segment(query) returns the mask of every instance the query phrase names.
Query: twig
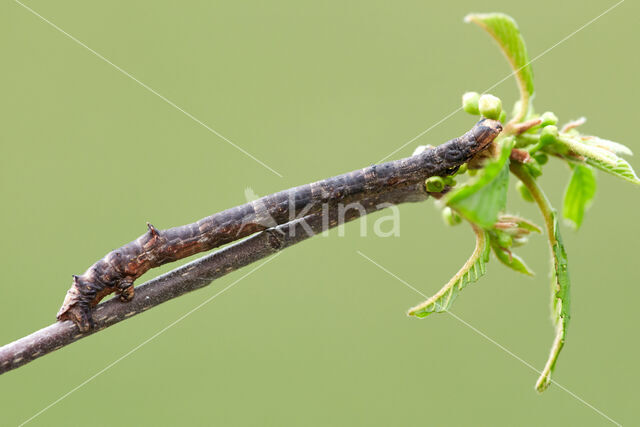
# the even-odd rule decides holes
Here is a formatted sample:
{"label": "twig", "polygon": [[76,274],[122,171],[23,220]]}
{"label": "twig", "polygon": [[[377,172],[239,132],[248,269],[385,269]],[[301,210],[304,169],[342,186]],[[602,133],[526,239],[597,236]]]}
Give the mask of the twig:
{"label": "twig", "polygon": [[[161,231],[149,225],[149,231],[138,239],[108,254],[75,280],[58,315],[59,322],[0,348],[0,374],[21,366],[37,358],[171,299],[207,285],[217,278],[279,251],[327,229],[394,204],[424,200],[428,197],[424,183],[425,178],[437,175],[449,175],[487,147],[502,130],[500,122],[483,119],[464,135],[416,156],[366,168],[311,184],[283,191],[244,205],[215,214],[196,223]],[[241,238],[253,234],[248,238],[149,281],[133,290],[133,281],[149,269]],[[104,296],[114,292],[120,296],[92,309]],[[291,214],[305,217],[289,221]],[[265,218],[274,221],[272,225],[265,225]]]}
{"label": "twig", "polygon": [[135,296],[130,302],[122,302],[114,298],[97,306],[95,310],[95,328],[87,332],[83,332],[71,321],[58,322],[0,348],[0,374],[19,367],[78,340],[143,312],[164,302],[205,286],[216,279],[236,270],[280,251],[327,229],[395,204],[425,200],[428,196],[423,184],[415,184],[398,189],[392,188],[388,192],[360,201],[361,211],[354,209],[343,211],[337,206],[329,207],[327,212],[314,214],[261,232],[225,248],[168,272],[137,287]]}
{"label": "twig", "polygon": [[503,129],[499,121],[482,119],[463,135],[432,149],[411,157],[368,167],[266,196],[252,202],[217,213],[194,223],[159,231],[148,223],[148,232],[131,242],[110,252],[86,270],[84,274],[75,277],[57,317],[60,321],[73,320],[83,332],[89,331],[93,325],[92,307],[98,304],[105,296],[115,292],[124,302],[134,298],[134,281],[149,269],[227,244],[257,232],[289,222],[293,218],[316,214],[325,208],[338,203],[348,204],[389,192],[393,189],[417,184],[432,176],[442,176],[452,174],[461,165],[486,148]]}

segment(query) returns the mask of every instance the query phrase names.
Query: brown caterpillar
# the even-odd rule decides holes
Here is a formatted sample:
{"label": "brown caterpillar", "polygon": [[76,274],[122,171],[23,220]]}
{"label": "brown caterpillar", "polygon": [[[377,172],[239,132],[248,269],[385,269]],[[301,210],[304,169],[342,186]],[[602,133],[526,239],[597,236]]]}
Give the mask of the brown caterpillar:
{"label": "brown caterpillar", "polygon": [[498,121],[482,119],[468,132],[437,147],[411,157],[368,167],[266,196],[249,203],[220,212],[193,223],[161,231],[147,223],[148,231],[137,239],[109,253],[93,265],[82,275],[73,277],[73,282],[57,315],[59,321],[72,320],[83,333],[93,328],[91,309],[106,296],[115,292],[122,301],[130,301],[134,296],[134,281],[149,269],[224,245],[262,230],[291,221],[295,217],[320,212],[323,204],[348,203],[378,194],[391,186],[398,187],[417,184],[432,176],[448,175],[455,172],[459,166],[468,161],[489,145],[503,129]]}

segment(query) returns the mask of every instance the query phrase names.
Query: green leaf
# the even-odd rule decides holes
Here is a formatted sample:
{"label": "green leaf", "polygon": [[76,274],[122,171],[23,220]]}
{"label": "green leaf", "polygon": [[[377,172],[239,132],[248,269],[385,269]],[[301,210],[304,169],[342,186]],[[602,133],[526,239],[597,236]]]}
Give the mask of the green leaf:
{"label": "green leaf", "polygon": [[559,231],[558,223],[556,214],[552,211],[549,220],[553,224],[546,224],[553,229],[553,236],[550,238],[554,268],[552,273],[552,314],[555,325],[556,333],[549,357],[545,366],[536,384],[536,390],[540,392],[544,391],[551,384],[551,375],[553,372],[560,352],[565,342],[570,315],[569,311],[570,307],[570,281],[569,277],[567,256]]}
{"label": "green leaf", "polygon": [[424,302],[410,309],[408,315],[422,318],[426,317],[430,314],[437,312],[443,312],[449,309],[459,292],[468,284],[477,281],[486,271],[486,263],[489,261],[490,249],[488,232],[483,230],[472,223],[471,225],[476,236],[476,246],[471,256],[463,266],[444,287],[433,296]]}
{"label": "green leaf", "polygon": [[534,274],[533,272],[520,257],[512,252],[497,245],[491,244],[492,248],[497,259],[505,265],[510,268],[518,272],[522,273],[526,275],[533,276]]}
{"label": "green leaf", "polygon": [[497,259],[505,265],[510,268],[518,272],[522,273],[526,275],[533,276],[534,274],[533,272],[519,256],[515,254],[508,248],[502,247],[496,235],[492,234],[490,238],[491,238],[491,246]]}
{"label": "green leaf", "polygon": [[591,168],[585,165],[576,164],[572,165],[573,171],[570,181],[565,193],[563,207],[563,215],[566,221],[568,222],[577,230],[581,225],[585,212],[595,195],[597,186],[595,176]]}
{"label": "green leaf", "polygon": [[499,218],[501,222],[509,222],[514,223],[516,227],[526,231],[530,233],[531,232],[542,233],[542,229],[537,225],[531,221],[521,217],[513,215],[503,215]]}
{"label": "green leaf", "polygon": [[489,13],[485,14],[470,14],[465,17],[465,22],[472,22],[478,25],[490,34],[496,41],[509,62],[515,74],[520,94],[520,107],[518,112],[513,120],[517,122],[521,121],[526,115],[530,100],[534,92],[533,75],[525,43],[515,20],[506,14],[498,13]]}
{"label": "green leaf", "polygon": [[544,391],[551,383],[551,375],[554,369],[561,350],[565,342],[570,315],[569,313],[570,303],[569,293],[570,289],[567,255],[560,235],[556,212],[534,178],[521,164],[513,163],[512,171],[528,188],[537,204],[543,216],[551,250],[553,266],[552,277],[552,315],[555,326],[555,338],[546,364],[536,384],[536,389],[540,392]]}
{"label": "green leaf", "polygon": [[534,232],[541,233],[542,231],[537,225],[528,220],[518,216],[512,215],[501,215],[498,221],[489,232],[491,246],[497,259],[510,268],[519,272],[533,277],[533,273],[521,258],[512,252],[511,247],[520,246],[526,242],[530,233]]}
{"label": "green leaf", "polygon": [[640,185],[640,180],[631,166],[623,159],[618,156],[613,152],[595,145],[588,144],[576,136],[562,134],[558,140],[561,143],[575,153],[586,158],[586,163],[608,173],[626,180],[635,184]]}
{"label": "green leaf", "polygon": [[468,220],[487,229],[492,227],[498,219],[498,214],[505,210],[509,175],[509,156],[515,142],[513,138],[507,138],[502,140],[500,147],[500,156],[496,159],[489,162],[479,172],[473,181],[450,192],[444,199],[444,203],[457,211]]}
{"label": "green leaf", "polygon": [[612,141],[604,139],[594,136],[584,136],[584,135],[580,137],[584,143],[590,145],[605,149],[615,154],[620,155],[633,155],[632,151],[626,146],[617,142]]}
{"label": "green leaf", "polygon": [[590,158],[586,160],[588,164],[610,174],[621,178],[632,183],[640,185],[640,180],[633,169],[628,162],[623,159],[616,156],[615,160],[613,163],[609,161],[603,161],[599,159],[594,159]]}

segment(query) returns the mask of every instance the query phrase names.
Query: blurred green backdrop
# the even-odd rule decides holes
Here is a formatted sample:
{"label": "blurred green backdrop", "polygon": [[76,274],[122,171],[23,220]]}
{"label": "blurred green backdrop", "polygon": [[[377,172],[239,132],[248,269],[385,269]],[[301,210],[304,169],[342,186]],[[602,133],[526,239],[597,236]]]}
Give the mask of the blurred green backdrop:
{"label": "blurred green backdrop", "polygon": [[[108,251],[142,234],[147,220],[162,228],[189,222],[243,202],[246,186],[263,195],[374,163],[457,108],[464,90],[482,91],[510,73],[505,61],[489,37],[461,20],[470,11],[503,11],[517,18],[533,58],[612,6],[614,1],[579,1],[391,2],[379,1],[165,2],[123,1],[97,2],[29,0],[26,5],[281,173],[281,179],[13,1],[0,4],[1,97],[0,166],[2,285],[0,289],[0,344],[12,341],[52,322],[74,273],[79,273]],[[449,315],[436,315],[422,321],[405,317],[405,310],[423,298],[355,253],[359,250],[426,294],[433,294],[457,269],[474,246],[468,228],[445,228],[431,202],[402,206],[400,238],[359,237],[359,223],[350,223],[344,236],[317,237],[290,250],[33,420],[31,425],[222,425],[226,426],[337,425],[610,425],[609,421],[555,385],[540,396],[533,389],[537,373]],[[639,192],[632,185],[600,173],[600,191],[580,233],[564,228],[573,282],[573,320],[555,380],[621,424],[637,423],[640,344],[637,339]],[[628,0],[534,62],[538,110],[553,108],[562,121],[587,115],[586,131],[640,148],[637,136],[638,4]],[[242,275],[246,269],[223,278],[210,287],[171,302],[0,377],[0,425],[15,425],[25,420]],[[538,369],[543,366],[553,337],[549,314],[548,255],[544,237],[535,237],[521,253],[539,275],[531,280],[491,262],[488,277],[464,290],[452,311]],[[461,111],[394,156],[408,156],[417,144],[438,144],[467,130],[475,120]],[[541,180],[558,207],[569,171],[555,163]],[[517,95],[511,78],[493,91],[510,105]],[[532,207],[520,201],[512,191],[511,209],[541,220]]]}

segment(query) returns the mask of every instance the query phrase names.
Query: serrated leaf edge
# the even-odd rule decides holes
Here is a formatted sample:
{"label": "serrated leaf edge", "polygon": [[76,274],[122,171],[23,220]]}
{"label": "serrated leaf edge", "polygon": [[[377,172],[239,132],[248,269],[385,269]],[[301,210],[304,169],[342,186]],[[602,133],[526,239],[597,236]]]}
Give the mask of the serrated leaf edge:
{"label": "serrated leaf edge", "polygon": [[562,241],[559,230],[559,225],[557,220],[557,216],[554,212],[549,220],[553,223],[549,227],[553,234],[549,239],[551,244],[553,264],[554,267],[552,277],[552,309],[553,319],[555,326],[555,337],[546,363],[536,383],[535,387],[538,392],[542,392],[546,390],[551,383],[551,376],[553,372],[560,353],[564,345],[570,316],[569,311],[569,301],[570,281],[568,273],[567,256]]}
{"label": "serrated leaf edge", "polygon": [[619,157],[615,153],[604,148],[598,147],[593,145],[587,144],[578,138],[567,135],[562,135],[558,140],[575,153],[586,158],[586,163],[595,167],[605,172],[612,174],[635,184],[640,185],[640,179],[627,161]]}
{"label": "serrated leaf edge", "polygon": [[581,135],[581,140],[586,144],[600,148],[605,149],[617,155],[625,155],[632,156],[633,154],[631,149],[625,145],[617,142],[595,136]]}
{"label": "serrated leaf edge", "polygon": [[[483,14],[469,14],[465,16],[464,22],[468,23],[473,22],[487,32],[496,42],[512,68],[520,94],[520,107],[518,112],[510,122],[516,123],[520,122],[526,117],[527,111],[530,106],[530,101],[534,94],[533,75],[531,68],[526,45],[516,21],[511,16],[501,13],[485,13]],[[511,21],[521,41],[525,63],[523,66],[518,67],[515,61],[492,29],[483,20],[496,16],[499,16]],[[528,69],[528,74],[530,78],[530,82],[525,81],[523,70]]]}
{"label": "serrated leaf edge", "polygon": [[[488,232],[473,223],[470,223],[476,237],[476,244],[473,252],[460,270],[434,295],[422,303],[412,308],[408,312],[408,316],[425,317],[435,312],[442,312],[448,309],[457,295],[457,292],[464,288],[467,284],[475,282],[486,272],[486,264],[488,261],[490,252],[489,237]],[[447,299],[442,303],[437,303],[445,298]],[[428,310],[429,306],[433,306],[433,310]]]}

